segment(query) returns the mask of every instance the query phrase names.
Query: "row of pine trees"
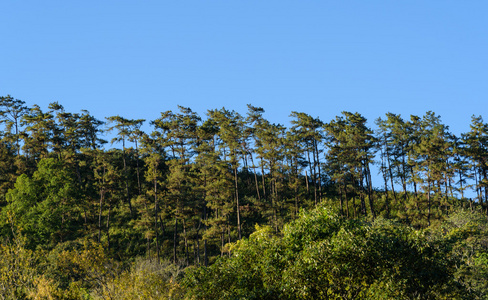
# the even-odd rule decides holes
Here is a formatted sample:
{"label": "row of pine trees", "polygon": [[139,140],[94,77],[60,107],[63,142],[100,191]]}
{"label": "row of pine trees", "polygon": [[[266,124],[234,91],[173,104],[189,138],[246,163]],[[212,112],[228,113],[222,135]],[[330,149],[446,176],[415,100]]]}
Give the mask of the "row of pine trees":
{"label": "row of pine trees", "polygon": [[[46,112],[36,105],[28,107],[24,101],[5,96],[0,98],[0,228],[3,237],[22,233],[27,239],[27,246],[34,249],[51,249],[60,243],[88,239],[102,244],[114,257],[122,260],[129,257],[144,256],[187,264],[206,265],[231,252],[227,245],[253,233],[256,224],[267,224],[278,234],[284,224],[296,218],[300,210],[311,208],[324,201],[335,207],[347,218],[394,218],[418,228],[426,227],[448,215],[457,205],[486,212],[488,205],[488,126],[481,117],[473,117],[469,132],[455,136],[436,114],[429,111],[423,116],[410,116],[409,120],[392,113],[377,119],[374,131],[360,113],[344,112],[328,123],[301,112],[291,112],[291,127],[269,122],[264,116],[264,109],[250,105],[245,115],[224,108],[208,110],[204,119],[189,108],[179,106],[177,111],[163,111],[159,119],[148,121],[152,131],[146,133],[141,129],[147,120],[111,116],[102,121],[84,110],[79,113],[66,112],[60,103],[51,103]],[[103,139],[107,135],[113,137],[109,143]]]}

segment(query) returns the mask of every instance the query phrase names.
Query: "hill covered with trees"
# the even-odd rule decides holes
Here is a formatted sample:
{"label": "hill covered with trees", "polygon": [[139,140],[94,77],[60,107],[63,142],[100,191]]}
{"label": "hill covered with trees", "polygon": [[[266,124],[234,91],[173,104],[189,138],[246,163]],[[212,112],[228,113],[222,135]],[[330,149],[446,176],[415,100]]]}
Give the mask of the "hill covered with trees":
{"label": "hill covered with trees", "polygon": [[[393,112],[374,121],[377,129],[373,130],[359,113],[346,112],[327,122],[300,112],[291,112],[291,127],[270,123],[264,116],[264,109],[250,105],[245,116],[225,108],[209,110],[204,118],[187,108],[162,112],[160,118],[149,121],[152,132],[141,130],[145,120],[111,116],[99,121],[87,111],[76,113],[66,112],[61,104],[53,103],[45,110],[9,96],[0,97],[0,293],[4,298],[61,299],[164,299],[168,298],[223,299],[353,299],[357,298],[386,299],[461,299],[486,298],[488,290],[484,279],[488,274],[488,239],[486,221],[488,210],[488,126],[481,117],[473,117],[469,132],[456,137],[434,112],[405,119]],[[379,169],[382,182],[372,182],[372,169]],[[108,143],[102,137],[109,131],[114,138]],[[466,198],[468,192],[476,197]]]}

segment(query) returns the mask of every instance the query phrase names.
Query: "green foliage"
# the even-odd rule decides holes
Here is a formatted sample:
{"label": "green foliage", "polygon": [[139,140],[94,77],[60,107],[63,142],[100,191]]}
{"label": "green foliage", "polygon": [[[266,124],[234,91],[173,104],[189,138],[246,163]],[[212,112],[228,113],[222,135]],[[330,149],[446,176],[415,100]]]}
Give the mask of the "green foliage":
{"label": "green foliage", "polygon": [[450,257],[455,263],[453,267],[456,280],[460,284],[476,299],[485,299],[488,294],[488,285],[486,281],[488,268],[487,260],[488,250],[488,225],[486,216],[482,214],[476,213],[469,211],[461,210],[450,215],[448,219],[440,226],[429,230],[431,238],[444,253],[446,257]]}
{"label": "green foliage", "polygon": [[314,210],[302,213],[299,219],[285,226],[282,238],[273,236],[269,227],[260,228],[246,240],[238,242],[231,248],[233,253],[232,258],[220,260],[210,267],[192,270],[184,280],[190,295],[196,298],[215,299],[369,299],[419,299],[458,298],[463,290],[455,281],[447,258],[440,255],[440,251],[433,247],[422,234],[402,225],[385,220],[378,220],[373,223],[348,220],[322,206]]}
{"label": "green foliage", "polygon": [[218,259],[212,266],[199,268],[190,269],[184,280],[184,285],[189,289],[187,294],[195,299],[277,299],[278,288],[275,284],[273,278],[277,271],[274,265],[264,263],[263,258],[268,258],[270,252],[274,251],[279,238],[273,236],[271,227],[262,227],[257,226],[256,231],[247,239],[242,240],[236,243],[232,248],[233,254],[232,259]]}
{"label": "green foliage", "polygon": [[3,241],[0,245],[0,298],[5,299],[16,299],[25,298],[35,287],[35,276],[36,272],[35,267],[36,259],[32,251],[24,248],[24,237],[20,237],[12,242],[8,241]]}
{"label": "green foliage", "polygon": [[49,158],[41,160],[38,165],[38,169],[31,178],[24,174],[18,177],[14,188],[7,193],[7,200],[9,204],[2,211],[1,220],[4,225],[4,232],[8,232],[9,227],[20,229],[25,234],[28,239],[27,244],[30,248],[36,245],[48,245],[53,246],[57,243],[66,239],[73,238],[72,233],[76,232],[77,220],[80,216],[75,201],[78,192],[75,183],[69,170],[64,167],[62,163],[54,159]]}
{"label": "green foliage", "polygon": [[118,299],[122,300],[143,299],[153,300],[160,299],[183,299],[183,291],[177,281],[182,275],[181,268],[166,261],[158,264],[156,260],[139,259],[135,261],[130,269],[122,272],[110,281],[104,289],[94,294],[94,299]]}

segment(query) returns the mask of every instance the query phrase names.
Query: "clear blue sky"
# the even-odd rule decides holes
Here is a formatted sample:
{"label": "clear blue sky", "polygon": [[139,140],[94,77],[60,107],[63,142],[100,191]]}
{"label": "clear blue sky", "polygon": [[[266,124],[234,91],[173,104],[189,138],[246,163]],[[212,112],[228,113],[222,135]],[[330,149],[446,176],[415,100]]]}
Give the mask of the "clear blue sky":
{"label": "clear blue sky", "polygon": [[86,109],[99,118],[116,114],[129,118],[156,119],[161,111],[176,110],[178,104],[190,107],[203,116],[207,109],[225,107],[245,114],[247,103],[263,107],[270,121],[288,125],[290,111],[303,111],[327,122],[344,110],[362,113],[373,127],[373,120],[389,111],[407,117],[411,114],[423,115],[427,110],[436,111],[455,134],[469,130],[471,114],[486,115],[488,88],[488,1],[211,1],[6,1],[0,2],[0,96],[9,94],[30,104],[38,104],[46,110],[49,102],[58,101],[71,113]]}

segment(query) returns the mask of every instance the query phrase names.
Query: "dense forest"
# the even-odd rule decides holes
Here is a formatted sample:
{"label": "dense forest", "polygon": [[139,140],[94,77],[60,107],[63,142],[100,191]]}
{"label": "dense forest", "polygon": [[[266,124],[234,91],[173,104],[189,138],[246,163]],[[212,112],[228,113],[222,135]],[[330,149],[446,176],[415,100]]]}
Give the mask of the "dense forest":
{"label": "dense forest", "polygon": [[[373,130],[361,114],[346,112],[327,122],[301,112],[290,112],[290,127],[268,122],[262,108],[249,105],[246,115],[225,108],[209,110],[203,118],[189,108],[179,106],[177,111],[162,111],[160,118],[150,121],[113,116],[99,120],[84,110],[79,113],[67,112],[57,101],[45,109],[8,96],[0,97],[0,299],[464,299],[488,299],[488,126],[480,116],[472,116],[470,131],[456,137],[433,111],[405,119],[399,114],[389,113],[375,120]],[[141,130],[146,121],[152,132]]]}

